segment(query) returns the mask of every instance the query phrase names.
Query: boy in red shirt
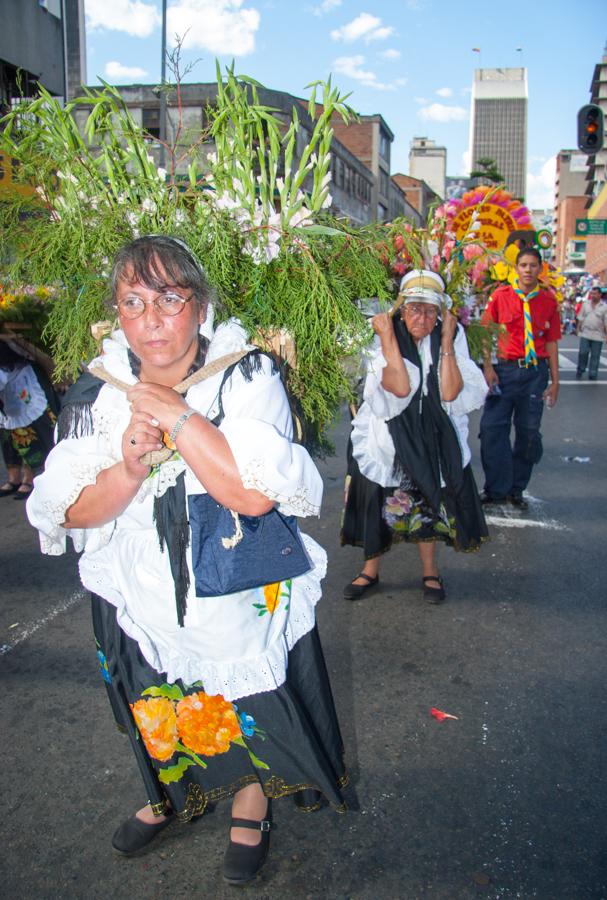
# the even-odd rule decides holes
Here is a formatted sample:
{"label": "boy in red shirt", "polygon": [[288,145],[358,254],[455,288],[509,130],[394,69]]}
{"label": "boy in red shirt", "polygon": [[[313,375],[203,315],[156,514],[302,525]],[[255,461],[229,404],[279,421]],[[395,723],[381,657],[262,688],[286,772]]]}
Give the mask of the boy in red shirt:
{"label": "boy in red shirt", "polygon": [[[497,289],[492,295],[481,320],[483,324],[496,323],[504,326],[498,338],[497,361],[494,366],[488,356],[484,361],[484,374],[489,390],[480,424],[481,456],[485,477],[485,490],[481,500],[486,503],[503,503],[507,501],[522,509],[528,508],[523,493],[529,482],[533,467],[541,458],[543,449],[540,426],[545,400],[550,407],[557,403],[559,385],[558,362],[558,341],[562,335],[557,300],[551,292],[540,287],[538,281],[542,265],[541,254],[534,248],[526,247],[519,252],[516,263],[517,281],[514,286],[506,285]],[[509,441],[512,423],[515,431],[514,445]]]}

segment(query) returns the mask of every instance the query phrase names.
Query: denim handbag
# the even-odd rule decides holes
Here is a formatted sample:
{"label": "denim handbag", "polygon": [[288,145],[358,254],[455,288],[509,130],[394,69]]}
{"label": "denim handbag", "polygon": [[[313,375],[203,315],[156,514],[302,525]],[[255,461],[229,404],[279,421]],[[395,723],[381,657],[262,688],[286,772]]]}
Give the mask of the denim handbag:
{"label": "denim handbag", "polygon": [[235,515],[230,510],[219,504],[207,493],[188,496],[193,571],[195,578],[196,595],[204,597],[225,595],[286,580],[309,572],[312,565],[300,538],[296,517],[283,515],[274,508],[262,516]]}

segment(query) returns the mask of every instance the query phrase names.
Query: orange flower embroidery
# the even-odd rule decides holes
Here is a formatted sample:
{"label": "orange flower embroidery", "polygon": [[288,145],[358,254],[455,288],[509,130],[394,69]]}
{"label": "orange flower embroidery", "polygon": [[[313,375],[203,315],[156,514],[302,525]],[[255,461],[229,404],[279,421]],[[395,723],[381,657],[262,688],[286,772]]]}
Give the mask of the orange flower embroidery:
{"label": "orange flower embroidery", "polygon": [[37,439],[37,435],[35,431],[32,427],[26,426],[28,427],[20,427],[11,430],[11,434],[14,444],[25,447],[28,446]]}
{"label": "orange flower embroidery", "polygon": [[273,614],[278,606],[280,601],[280,596],[281,582],[265,585],[263,589],[266,607],[269,613]]}
{"label": "orange flower embroidery", "polygon": [[159,698],[142,699],[131,705],[133,715],[148,752],[152,758],[162,761],[168,761],[175,751],[178,739],[177,732],[177,722],[173,703],[166,698],[158,697]]}
{"label": "orange flower embroidery", "polygon": [[233,706],[220,695],[208,695],[203,692],[198,692],[187,696],[177,704],[177,727],[179,735],[184,745],[194,752],[209,756],[225,753],[230,749],[230,742],[241,737],[241,730]]}

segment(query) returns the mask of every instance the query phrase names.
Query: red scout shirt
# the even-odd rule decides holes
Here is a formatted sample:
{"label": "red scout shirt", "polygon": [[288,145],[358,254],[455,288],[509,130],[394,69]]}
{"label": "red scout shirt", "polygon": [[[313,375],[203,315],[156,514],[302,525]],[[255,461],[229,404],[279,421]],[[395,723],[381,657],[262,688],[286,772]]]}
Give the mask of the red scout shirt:
{"label": "red scout shirt", "polygon": [[[486,324],[490,321],[506,326],[507,333],[498,335],[498,357],[508,359],[525,358],[524,341],[523,303],[510,285],[504,285],[494,291],[482,316],[481,323]],[[536,354],[538,358],[547,358],[546,342],[559,340],[561,336],[561,328],[558,304],[552,292],[541,288],[539,293],[529,301]]]}

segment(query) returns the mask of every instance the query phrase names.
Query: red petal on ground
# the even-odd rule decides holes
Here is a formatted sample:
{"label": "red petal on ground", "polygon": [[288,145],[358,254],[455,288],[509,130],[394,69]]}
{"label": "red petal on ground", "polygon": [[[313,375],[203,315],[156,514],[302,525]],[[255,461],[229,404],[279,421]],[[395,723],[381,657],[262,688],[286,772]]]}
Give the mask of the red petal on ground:
{"label": "red petal on ground", "polygon": [[430,714],[439,721],[441,722],[447,719],[453,719],[457,721],[458,717],[442,711],[434,707],[430,709]]}

